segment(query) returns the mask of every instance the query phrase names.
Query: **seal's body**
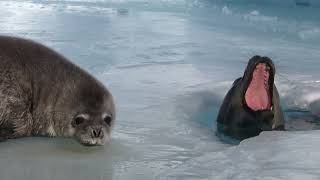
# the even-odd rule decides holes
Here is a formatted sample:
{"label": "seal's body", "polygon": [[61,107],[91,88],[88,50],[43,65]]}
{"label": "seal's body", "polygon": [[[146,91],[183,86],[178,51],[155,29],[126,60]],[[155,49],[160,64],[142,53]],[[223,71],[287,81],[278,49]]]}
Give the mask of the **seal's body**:
{"label": "seal's body", "polygon": [[260,131],[275,130],[284,130],[284,117],[280,105],[279,95],[276,87],[274,83],[275,68],[272,60],[266,57],[255,56],[250,59],[244,74],[241,78],[235,80],[232,87],[226,95],[222,104],[217,118],[218,130],[232,137],[240,140],[259,135]]}
{"label": "seal's body", "polygon": [[1,140],[26,136],[39,135],[55,136],[74,137],[81,143],[85,145],[103,145],[110,137],[110,133],[114,124],[115,116],[115,108],[112,96],[108,90],[98,81],[86,72],[78,67],[56,52],[38,43],[28,40],[14,37],[0,36],[0,136]]}

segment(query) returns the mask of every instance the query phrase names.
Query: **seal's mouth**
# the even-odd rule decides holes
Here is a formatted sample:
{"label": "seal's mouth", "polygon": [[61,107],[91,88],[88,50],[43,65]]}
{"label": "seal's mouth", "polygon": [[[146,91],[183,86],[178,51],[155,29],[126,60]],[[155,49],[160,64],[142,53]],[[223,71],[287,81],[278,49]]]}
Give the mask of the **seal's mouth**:
{"label": "seal's mouth", "polygon": [[250,81],[245,93],[245,100],[246,104],[250,109],[254,111],[265,110],[271,110],[272,106],[272,98],[273,78],[273,74],[271,66],[267,63],[261,62],[263,63],[257,63],[254,70],[253,70]]}
{"label": "seal's mouth", "polygon": [[82,134],[76,134],[76,138],[82,145],[89,146],[102,146],[109,142],[110,140],[110,134],[105,132],[100,133],[104,135],[96,136],[95,134],[95,137],[92,133],[88,133],[86,132]]}
{"label": "seal's mouth", "polygon": [[90,139],[83,139],[79,142],[82,144],[86,146],[102,146],[107,142],[103,139],[97,138],[92,138]]}

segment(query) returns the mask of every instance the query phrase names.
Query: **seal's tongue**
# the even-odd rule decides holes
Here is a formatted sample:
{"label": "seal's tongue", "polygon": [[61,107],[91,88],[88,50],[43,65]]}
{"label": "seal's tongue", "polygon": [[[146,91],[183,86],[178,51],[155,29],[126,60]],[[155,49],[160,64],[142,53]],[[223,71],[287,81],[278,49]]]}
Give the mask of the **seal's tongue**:
{"label": "seal's tongue", "polygon": [[269,73],[269,67],[264,63],[259,63],[256,67],[253,73],[251,82],[250,83],[247,89],[245,96],[245,100],[248,107],[255,111],[260,110],[266,110],[271,108],[271,102],[269,86],[269,78],[270,74]]}

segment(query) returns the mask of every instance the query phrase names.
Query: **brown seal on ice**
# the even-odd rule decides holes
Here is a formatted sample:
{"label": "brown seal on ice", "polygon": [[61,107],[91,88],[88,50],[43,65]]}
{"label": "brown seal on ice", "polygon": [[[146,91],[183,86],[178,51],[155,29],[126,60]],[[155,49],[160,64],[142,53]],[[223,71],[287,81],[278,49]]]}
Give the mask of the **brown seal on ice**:
{"label": "brown seal on ice", "polygon": [[103,84],[97,81],[96,79],[61,55],[45,46],[30,40],[14,37],[0,36],[0,139],[2,140],[30,136],[52,136],[73,137],[82,144],[87,145],[102,145],[110,139],[110,135],[115,119],[115,107],[112,95]]}

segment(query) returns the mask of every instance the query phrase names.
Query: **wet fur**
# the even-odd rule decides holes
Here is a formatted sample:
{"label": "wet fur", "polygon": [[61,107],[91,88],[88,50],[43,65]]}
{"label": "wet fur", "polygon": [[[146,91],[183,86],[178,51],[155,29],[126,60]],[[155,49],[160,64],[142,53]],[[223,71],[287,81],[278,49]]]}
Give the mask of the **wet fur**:
{"label": "wet fur", "polygon": [[[237,79],[234,82],[231,89],[228,92],[224,99],[219,111],[217,119],[218,131],[222,132],[232,137],[240,140],[251,137],[259,135],[260,131],[275,130],[284,130],[284,118],[282,110],[280,106],[279,94],[275,85],[272,78],[272,83],[270,87],[273,87],[271,91],[272,93],[272,98],[273,110],[265,110],[253,111],[245,105],[244,95],[249,83],[250,79],[250,74],[252,74],[255,63],[261,60],[264,61],[272,61],[266,57],[254,56],[249,62],[243,77]],[[272,67],[273,72],[275,75],[275,69],[276,68]]]}
{"label": "wet fur", "polygon": [[85,112],[90,113],[92,117],[88,126],[94,123],[102,125],[102,120],[98,116],[105,112],[112,114],[112,120],[111,127],[106,127],[106,132],[110,133],[115,117],[115,109],[112,96],[109,92],[100,82],[56,52],[38,43],[28,40],[12,37],[0,36],[0,135],[0,139],[15,138],[26,136],[39,135],[53,135],[48,133],[48,128],[52,125],[56,136],[74,136],[77,130],[71,126],[71,122],[76,114]]}

